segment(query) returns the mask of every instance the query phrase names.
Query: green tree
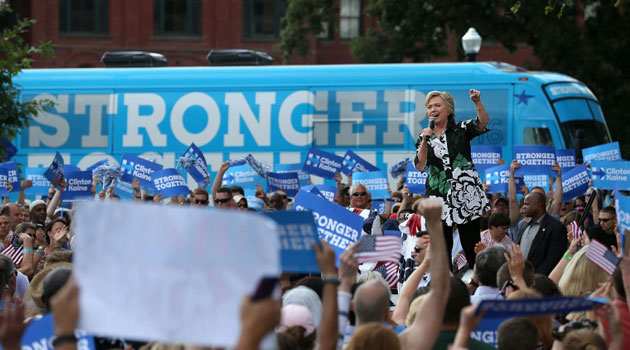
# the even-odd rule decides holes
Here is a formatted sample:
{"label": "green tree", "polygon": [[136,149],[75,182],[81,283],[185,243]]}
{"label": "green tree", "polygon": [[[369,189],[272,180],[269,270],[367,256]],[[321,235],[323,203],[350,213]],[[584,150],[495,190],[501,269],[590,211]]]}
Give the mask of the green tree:
{"label": "green tree", "polygon": [[[627,6],[629,0],[496,0],[371,0],[365,10],[367,15],[377,20],[378,28],[368,28],[363,36],[355,38],[351,45],[351,52],[362,63],[394,63],[409,60],[416,62],[424,62],[446,57],[449,53],[447,37],[449,32],[459,38],[465,33],[468,27],[475,27],[484,38],[499,42],[511,52],[520,44],[526,44],[532,47],[539,64],[534,65],[530,62],[526,68],[561,72],[574,77],[585,83],[599,98],[614,140],[620,141],[625,158],[630,157],[630,133],[624,132],[625,114],[625,98],[630,94],[630,65],[625,63],[630,56],[630,12]],[[310,7],[307,12],[302,8],[304,0],[295,0],[290,4],[296,7],[286,21],[284,30],[289,33],[296,27],[302,27],[301,33],[294,32],[289,43],[283,35],[281,45],[286,61],[296,54],[305,55],[308,51],[308,35],[318,32],[308,30],[313,18],[299,17],[299,13],[317,13],[317,8]],[[456,46],[457,58],[462,59],[463,53],[459,40]],[[330,4],[326,11],[339,11]],[[300,49],[296,51],[294,43],[299,43]]]}
{"label": "green tree", "polygon": [[[45,108],[53,104],[49,101],[31,101],[27,102],[21,101],[19,87],[14,84],[13,79],[22,69],[30,68],[33,56],[38,55],[53,56],[52,43],[48,42],[35,46],[31,45],[27,42],[22,37],[36,21],[29,19],[18,19],[16,24],[3,29],[0,36],[0,136],[12,140],[24,127],[28,126],[30,117]],[[0,17],[8,18],[11,12],[10,7],[5,3],[0,3]],[[5,159],[5,153],[4,148],[0,143],[0,159]]]}

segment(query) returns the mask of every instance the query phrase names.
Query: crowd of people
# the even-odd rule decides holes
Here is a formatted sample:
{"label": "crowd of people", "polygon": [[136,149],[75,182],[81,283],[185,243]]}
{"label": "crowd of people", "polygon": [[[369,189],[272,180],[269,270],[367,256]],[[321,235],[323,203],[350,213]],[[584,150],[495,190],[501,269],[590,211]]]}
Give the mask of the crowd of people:
{"label": "crowd of people", "polygon": [[[380,234],[385,230],[400,232],[402,256],[393,282],[382,264],[359,264],[355,255],[360,243],[353,243],[339,258],[339,267],[335,266],[335,252],[325,241],[313,247],[321,275],[283,274],[280,279],[282,300],[264,299],[255,301],[246,295],[242,300],[240,336],[234,349],[259,349],[262,341],[273,333],[273,349],[491,349],[495,347],[470,337],[485,315],[476,305],[485,300],[532,299],[553,296],[593,296],[609,300],[590,311],[508,318],[497,328],[496,339],[497,349],[630,349],[630,311],[626,297],[630,292],[630,258],[622,255],[613,192],[593,190],[568,201],[562,201],[562,174],[559,166],[554,164],[556,187],[517,188],[514,173],[520,164],[512,161],[508,194],[486,194],[473,165],[465,161],[471,157],[465,143],[485,131],[488,119],[478,91],[471,89],[471,98],[478,112],[478,119],[455,123],[452,98],[446,93],[429,94],[426,104],[428,117],[435,118],[435,127],[421,133],[415,165],[419,169],[431,168],[426,194],[411,193],[401,178],[381,214],[373,211],[371,194],[367,187],[337,175],[337,190],[334,199],[340,210],[349,210],[364,218],[363,235]],[[66,209],[60,199],[66,183],[51,189],[46,199],[26,200],[22,191],[31,185],[25,180],[16,203],[5,202],[0,211],[0,285],[4,285],[4,306],[0,323],[0,342],[5,349],[18,350],[26,320],[52,311],[55,324],[54,347],[65,350],[78,348],[74,333],[79,317],[78,297],[79,288],[71,273],[74,238],[71,209]],[[214,206],[217,210],[250,210],[243,188],[222,186],[223,176],[230,166],[228,162],[221,165],[209,192],[201,186],[187,195],[165,199],[142,190],[134,179],[132,200],[200,207]],[[612,277],[588,259],[585,253],[593,239],[602,242],[622,258]],[[200,348],[192,345],[163,344],[128,339],[124,341],[97,341],[99,348],[169,349]],[[255,194],[264,204],[263,210],[291,210],[293,199],[280,190],[266,194],[260,186]],[[111,187],[95,195],[95,199],[120,200]],[[448,148],[462,150],[454,163],[443,150]],[[372,230],[376,222],[382,229],[380,233]],[[459,200],[462,191],[471,195]],[[441,183],[450,179],[449,188]]]}

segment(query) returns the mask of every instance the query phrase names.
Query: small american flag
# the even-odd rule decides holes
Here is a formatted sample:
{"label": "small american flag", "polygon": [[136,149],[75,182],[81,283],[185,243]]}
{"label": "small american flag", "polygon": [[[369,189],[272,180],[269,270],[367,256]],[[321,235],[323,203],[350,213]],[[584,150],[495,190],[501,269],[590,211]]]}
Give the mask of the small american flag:
{"label": "small american flag", "polygon": [[587,249],[586,253],[586,257],[592,262],[610,275],[612,275],[618,264],[620,259],[613,254],[606,246],[597,240],[593,240]]}
{"label": "small american flag", "polygon": [[21,245],[17,248],[12,245],[13,244],[8,244],[8,246],[3,249],[0,253],[1,254],[8,256],[14,263],[16,267],[20,267],[23,259],[23,246]]}
{"label": "small american flag", "polygon": [[392,262],[398,264],[402,255],[402,244],[400,236],[384,235],[364,235],[361,239],[359,247],[355,255],[359,263],[378,262]]}
{"label": "small american flag", "polygon": [[577,222],[575,220],[571,222],[570,225],[572,229],[572,234],[573,240],[579,239],[581,237],[582,233],[582,231]]}
{"label": "small american flag", "polygon": [[460,254],[459,255],[456,261],[456,265],[459,271],[460,268],[461,269],[468,264],[465,254],[463,250],[460,250],[458,254]]}
{"label": "small american flag", "polygon": [[380,273],[388,284],[390,288],[396,288],[399,280],[398,272],[399,264],[398,262],[386,262],[377,266],[374,270]]}

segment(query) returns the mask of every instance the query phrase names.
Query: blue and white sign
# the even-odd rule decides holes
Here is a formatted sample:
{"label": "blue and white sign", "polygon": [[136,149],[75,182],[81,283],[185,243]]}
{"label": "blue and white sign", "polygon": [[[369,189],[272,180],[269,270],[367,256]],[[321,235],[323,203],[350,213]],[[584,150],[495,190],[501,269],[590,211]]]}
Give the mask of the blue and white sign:
{"label": "blue and white sign", "polygon": [[317,228],[314,221],[312,212],[308,211],[275,211],[263,213],[273,219],[278,225],[279,237],[281,249],[281,258],[282,272],[289,273],[316,273],[320,272],[312,245],[319,242],[319,236]]}
{"label": "blue and white sign", "polygon": [[86,170],[90,171],[94,171],[97,168],[102,165],[106,165],[108,164],[108,160],[106,159],[102,159],[104,160],[99,161],[92,165],[86,168]]}
{"label": "blue and white sign", "polygon": [[601,161],[618,161],[622,160],[620,148],[618,142],[615,142],[582,149],[583,161],[584,163],[596,160]]}
{"label": "blue and white sign", "polygon": [[334,179],[335,174],[341,172],[343,158],[322,150],[315,148],[310,148],[307,153],[307,157],[302,169],[307,173],[325,178]]}
{"label": "blue and white sign", "polygon": [[299,180],[300,187],[307,186],[310,181],[310,175],[301,170],[303,165],[299,163],[293,164],[274,164],[274,172],[279,173],[297,172]]}
{"label": "blue and white sign", "polygon": [[352,185],[354,186],[360,184],[366,187],[371,194],[371,198],[376,199],[385,199],[390,198],[388,181],[387,176],[384,172],[380,171],[374,171],[372,172],[365,172],[353,173],[352,180]]}
{"label": "blue and white sign", "polygon": [[562,175],[563,203],[579,195],[583,194],[588,190],[590,177],[588,171],[585,165],[583,164],[575,168]]}
{"label": "blue and white sign", "polygon": [[339,259],[341,255],[348,247],[352,243],[357,241],[360,237],[364,221],[362,217],[348,210],[343,209],[336,204],[319,197],[303,190],[299,190],[292,209],[298,211],[308,210],[312,211],[318,230],[320,238],[325,240],[335,251],[336,255],[336,266],[339,266]]}
{"label": "blue and white sign", "polygon": [[525,184],[530,190],[536,187],[540,187],[545,190],[548,189],[549,185],[549,177],[550,176],[542,174],[544,175],[523,175],[523,180]]}
{"label": "blue and white sign", "polygon": [[351,150],[347,150],[347,151],[343,158],[342,163],[343,166],[341,170],[344,174],[349,175],[355,172],[366,172],[379,171],[380,169],[370,163],[361,157]]}
{"label": "blue and white sign", "polygon": [[61,199],[64,200],[72,200],[80,198],[92,197],[91,189],[93,181],[92,175],[92,171],[74,171],[76,172],[65,173],[66,181],[66,189],[62,192]]}
{"label": "blue and white sign", "polygon": [[282,190],[286,193],[288,197],[295,197],[300,187],[299,183],[298,174],[297,172],[292,172],[288,173],[267,173],[267,187],[268,191]]}
{"label": "blue and white sign", "polygon": [[566,297],[552,297],[529,299],[505,300],[483,300],[477,307],[477,313],[485,309],[486,312],[484,317],[514,317],[528,315],[565,314],[571,312],[589,310],[598,304],[608,304],[607,299],[600,298],[578,297]]}
{"label": "blue and white sign", "polygon": [[[491,194],[496,193],[503,193],[508,192],[510,166],[508,163],[503,165],[497,166],[487,169],[485,176],[485,183],[491,188],[486,192]],[[515,178],[514,176],[517,192],[523,184],[523,177],[515,174]]]}
{"label": "blue and white sign", "polygon": [[376,210],[378,214],[384,214],[385,212],[386,206],[386,202],[383,200],[372,200],[371,203],[371,208],[372,210]]}
{"label": "blue and white sign", "polygon": [[7,168],[1,167],[0,168],[0,197],[6,197],[10,195],[10,191],[8,189],[6,185],[8,181],[8,172]]}
{"label": "blue and white sign", "polygon": [[306,192],[309,192],[318,195],[332,202],[334,201],[334,197],[336,194],[337,189],[333,186],[329,185],[319,184],[317,185],[310,185],[302,187]]}
{"label": "blue and white sign", "polygon": [[64,164],[63,169],[64,169],[63,172],[65,174],[69,174],[67,173],[80,171],[82,170],[78,167],[74,165],[68,164]]}
{"label": "blue and white sign", "polygon": [[7,169],[7,172],[8,180],[11,184],[13,188],[12,192],[20,191],[21,189],[21,182],[20,180],[18,167],[16,162],[14,161],[10,161],[8,162],[0,163],[0,167],[3,167]]}
{"label": "blue and white sign", "polygon": [[51,185],[49,181],[43,175],[45,169],[42,167],[30,167],[25,169],[24,177],[32,182],[32,187],[28,188],[24,191],[26,195],[47,195],[49,189]]}
{"label": "blue and white sign", "polygon": [[556,154],[555,147],[551,146],[529,145],[514,146],[515,159],[521,164],[521,168],[516,173],[526,175],[547,174],[555,176],[555,172],[552,172],[551,168],[556,160]]}
{"label": "blue and white sign", "polygon": [[572,169],[576,166],[576,157],[574,149],[556,149],[556,160],[559,164],[562,170],[563,174],[568,171]]}
{"label": "blue and white sign", "polygon": [[152,173],[163,168],[160,164],[129,154],[123,154],[121,165],[125,172],[120,180],[130,183],[135,179],[138,179],[142,188],[146,189],[155,190],[151,177]]}
{"label": "blue and white sign", "polygon": [[621,245],[624,250],[624,255],[628,254],[625,252],[626,245],[626,239],[628,239],[627,234],[630,234],[630,215],[630,197],[623,194],[618,191],[615,191],[615,205],[617,217],[619,231],[621,238]]}
{"label": "blue and white sign", "polygon": [[591,161],[591,172],[593,183],[595,186],[601,189],[616,190],[630,190],[630,162],[626,161],[617,161],[613,162],[605,161]]}
{"label": "blue and white sign", "polygon": [[248,208],[252,208],[256,210],[256,211],[260,211],[263,210],[264,206],[264,201],[256,196],[256,190],[251,188],[244,188],[245,197],[246,197],[248,204]]}
{"label": "blue and white sign", "polygon": [[162,195],[165,198],[180,195],[189,195],[190,191],[183,176],[175,169],[170,168],[155,171],[151,173],[152,182],[157,193]]}
{"label": "blue and white sign", "polygon": [[491,167],[498,165],[499,161],[502,157],[502,148],[499,146],[471,146],[471,157],[474,165],[481,178],[485,178],[485,170]]}
{"label": "blue and white sign", "polygon": [[57,188],[63,179],[64,162],[62,157],[58,151],[56,153],[51,164],[48,168],[44,173],[44,177],[50,181]]}
{"label": "blue and white sign", "polygon": [[477,328],[470,334],[471,338],[484,343],[497,347],[498,343],[497,331],[501,323],[510,318],[511,317],[490,317],[484,316]]}
{"label": "blue and white sign", "polygon": [[232,166],[227,170],[223,177],[222,182],[222,186],[227,186],[227,187],[236,185],[245,188],[256,188],[257,185],[263,183],[263,179],[250,165],[244,164],[245,165]]}
{"label": "blue and white sign", "polygon": [[191,158],[195,160],[194,164],[186,170],[200,186],[204,187],[207,186],[206,179],[209,178],[209,174],[205,157],[199,148],[193,143],[189,147],[184,154],[185,157]]}
{"label": "blue and white sign", "polygon": [[416,194],[424,194],[426,189],[426,182],[428,178],[429,172],[428,168],[425,172],[418,171],[413,164],[409,163],[407,166],[407,171],[405,179],[405,184],[409,189],[411,193]]}
{"label": "blue and white sign", "polygon": [[[51,343],[54,335],[54,324],[52,314],[50,313],[40,318],[34,320],[29,324],[25,330],[21,340],[22,350],[54,350]],[[86,332],[78,330],[75,330],[75,335],[77,338],[77,349],[82,350],[94,350],[95,346],[94,337]]]}

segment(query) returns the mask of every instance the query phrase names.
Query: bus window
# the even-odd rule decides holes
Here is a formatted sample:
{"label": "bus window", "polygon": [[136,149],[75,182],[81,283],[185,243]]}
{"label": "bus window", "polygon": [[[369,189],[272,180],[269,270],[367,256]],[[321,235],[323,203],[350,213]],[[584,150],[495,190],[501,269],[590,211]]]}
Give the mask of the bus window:
{"label": "bus window", "polygon": [[605,126],[602,122],[591,120],[574,120],[561,123],[561,127],[567,148],[571,148],[575,149],[578,162],[581,162],[581,149],[612,142]]}
{"label": "bus window", "polygon": [[523,129],[524,131],[523,140],[525,145],[546,145],[553,146],[554,144],[551,134],[548,128],[527,127]]}

